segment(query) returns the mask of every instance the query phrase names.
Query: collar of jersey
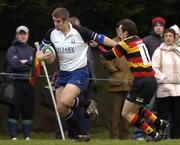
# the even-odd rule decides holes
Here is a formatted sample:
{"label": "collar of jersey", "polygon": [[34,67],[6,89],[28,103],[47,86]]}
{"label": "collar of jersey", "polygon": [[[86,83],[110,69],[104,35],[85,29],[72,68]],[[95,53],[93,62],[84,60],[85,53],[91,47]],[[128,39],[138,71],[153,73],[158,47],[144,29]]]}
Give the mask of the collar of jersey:
{"label": "collar of jersey", "polygon": [[66,37],[72,32],[72,28],[73,28],[71,23],[68,22],[70,29],[69,27],[69,31],[65,37]]}
{"label": "collar of jersey", "polygon": [[70,32],[72,29],[72,25],[69,21],[68,23],[70,27]]}
{"label": "collar of jersey", "polygon": [[134,37],[138,37],[137,38],[139,37],[136,35],[132,35],[134,36],[130,36],[124,39],[123,41],[130,39]]}

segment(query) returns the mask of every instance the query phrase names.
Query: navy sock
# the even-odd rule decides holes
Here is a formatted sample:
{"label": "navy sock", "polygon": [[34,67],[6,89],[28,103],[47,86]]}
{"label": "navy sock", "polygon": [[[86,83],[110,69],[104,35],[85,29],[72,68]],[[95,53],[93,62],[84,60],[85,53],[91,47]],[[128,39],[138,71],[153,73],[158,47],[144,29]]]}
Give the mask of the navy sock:
{"label": "navy sock", "polygon": [[18,136],[17,135],[17,120],[15,119],[9,118],[8,121],[8,131],[11,138]]}
{"label": "navy sock", "polygon": [[79,98],[77,97],[75,97],[75,101],[74,106],[70,109],[75,110],[79,105]]}
{"label": "navy sock", "polygon": [[84,108],[80,107],[77,108],[73,111],[65,118],[67,123],[68,123],[69,128],[73,129],[75,132],[76,133],[72,133],[77,135],[81,134],[85,134],[85,131],[84,130],[79,123],[79,122],[82,118],[84,115]]}
{"label": "navy sock", "polygon": [[91,102],[88,100],[84,98],[84,94],[82,93],[78,96],[79,102],[79,106],[86,108],[90,105]]}
{"label": "navy sock", "polygon": [[29,137],[30,137],[30,133],[32,128],[32,120],[23,120],[23,130],[24,138]]}

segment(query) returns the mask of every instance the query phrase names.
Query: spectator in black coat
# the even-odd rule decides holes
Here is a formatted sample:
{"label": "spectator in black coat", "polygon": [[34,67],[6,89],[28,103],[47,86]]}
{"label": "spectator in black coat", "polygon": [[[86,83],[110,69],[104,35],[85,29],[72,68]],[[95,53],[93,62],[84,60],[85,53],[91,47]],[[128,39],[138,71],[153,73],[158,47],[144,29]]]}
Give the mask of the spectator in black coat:
{"label": "spectator in black coat", "polygon": [[150,33],[150,35],[149,35],[144,38],[143,39],[144,42],[149,52],[150,57],[152,57],[153,53],[154,53],[155,49],[157,49],[163,41],[162,37],[166,23],[166,20],[164,18],[160,17],[156,17],[152,19],[152,31]]}
{"label": "spectator in black coat", "polygon": [[20,115],[22,116],[23,130],[24,137],[25,141],[30,139],[30,135],[32,124],[33,113],[35,104],[34,97],[34,92],[33,87],[30,83],[29,80],[29,76],[33,61],[33,58],[35,53],[35,49],[30,46],[27,42],[29,38],[29,29],[25,26],[19,26],[16,30],[15,40],[14,40],[12,44],[8,49],[6,55],[6,60],[7,64],[6,68],[6,72],[18,74],[13,77],[13,83],[15,87],[15,95],[14,93],[15,104],[10,106],[10,109],[8,119],[8,131],[10,136],[12,140],[17,140],[17,125]]}

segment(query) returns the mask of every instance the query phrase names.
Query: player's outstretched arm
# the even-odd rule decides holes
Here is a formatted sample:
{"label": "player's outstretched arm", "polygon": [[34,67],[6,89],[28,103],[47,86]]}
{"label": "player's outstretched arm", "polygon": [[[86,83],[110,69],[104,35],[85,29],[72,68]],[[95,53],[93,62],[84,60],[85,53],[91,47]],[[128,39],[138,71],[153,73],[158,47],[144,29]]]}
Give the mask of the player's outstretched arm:
{"label": "player's outstretched arm", "polygon": [[111,60],[115,58],[122,57],[120,56],[126,55],[127,52],[121,45],[117,44],[117,45],[112,48],[112,49],[108,51],[104,51],[104,49],[102,49],[99,47],[100,52],[101,50],[101,54],[103,58],[103,59],[107,60]]}
{"label": "player's outstretched arm", "polygon": [[117,42],[113,40],[106,36],[105,35],[103,44],[107,46],[114,47],[118,44]]}

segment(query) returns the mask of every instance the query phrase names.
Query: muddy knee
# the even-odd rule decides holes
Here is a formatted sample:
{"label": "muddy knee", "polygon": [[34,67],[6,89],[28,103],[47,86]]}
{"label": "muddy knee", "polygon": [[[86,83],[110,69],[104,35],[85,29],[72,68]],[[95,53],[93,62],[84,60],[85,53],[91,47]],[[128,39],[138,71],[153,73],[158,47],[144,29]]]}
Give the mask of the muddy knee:
{"label": "muddy knee", "polygon": [[65,117],[67,114],[67,107],[66,107],[62,104],[58,103],[60,104],[57,104],[57,108],[58,112],[60,115],[60,116]]}
{"label": "muddy knee", "polygon": [[60,103],[69,108],[73,107],[73,104],[74,100],[70,98],[64,97],[62,97],[60,101],[62,102]]}

